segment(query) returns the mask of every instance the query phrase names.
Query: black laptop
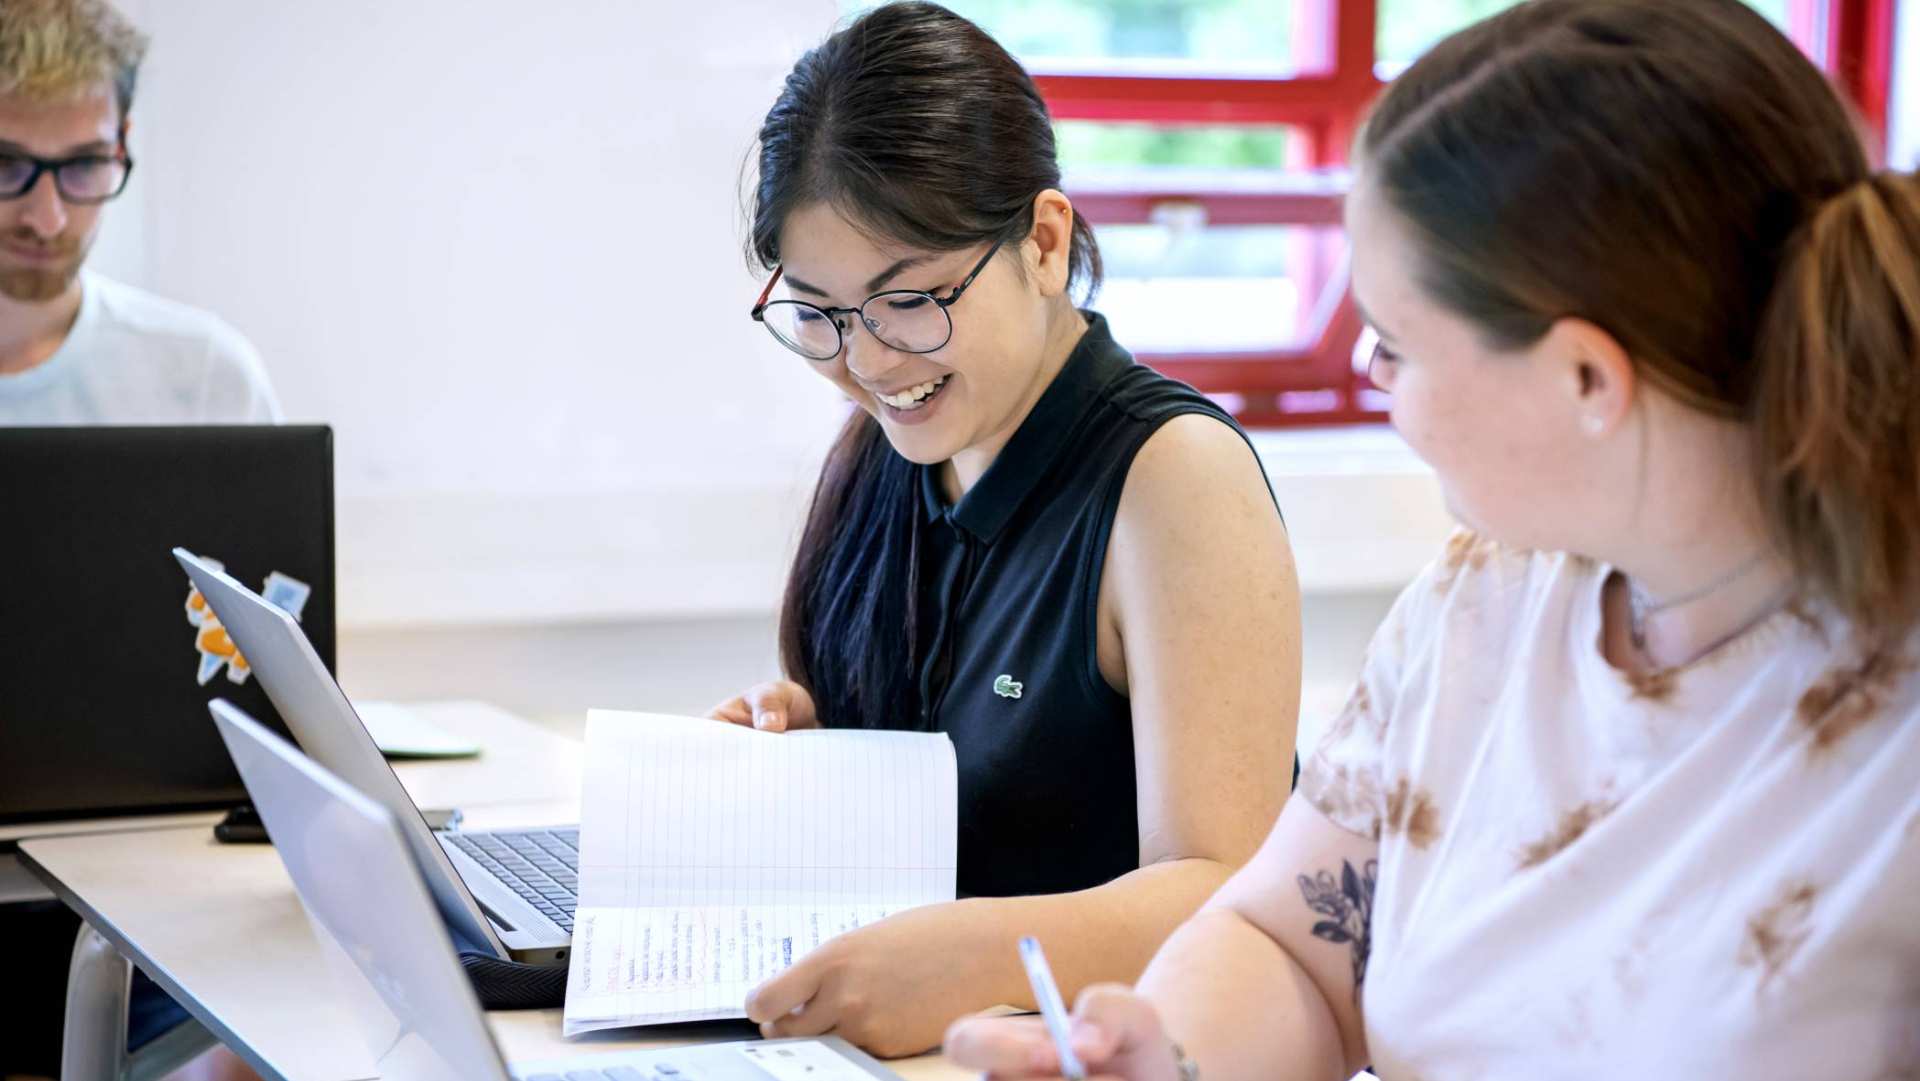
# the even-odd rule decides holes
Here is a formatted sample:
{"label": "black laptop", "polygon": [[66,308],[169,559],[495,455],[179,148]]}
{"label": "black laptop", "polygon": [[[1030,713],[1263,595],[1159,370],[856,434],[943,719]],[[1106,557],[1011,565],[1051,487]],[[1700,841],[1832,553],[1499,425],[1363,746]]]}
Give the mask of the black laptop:
{"label": "black laptop", "polygon": [[222,808],[246,801],[243,786],[206,712],[212,698],[227,698],[286,734],[257,680],[170,554],[175,545],[190,549],[294,613],[330,671],[336,663],[331,429],[323,426],[0,428],[0,824]]}

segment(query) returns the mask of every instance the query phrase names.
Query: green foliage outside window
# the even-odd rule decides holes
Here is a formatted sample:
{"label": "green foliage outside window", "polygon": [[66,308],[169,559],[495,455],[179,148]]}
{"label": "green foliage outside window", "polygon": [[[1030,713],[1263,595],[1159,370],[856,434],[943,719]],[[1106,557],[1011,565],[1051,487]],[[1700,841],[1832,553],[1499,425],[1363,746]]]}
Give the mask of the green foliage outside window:
{"label": "green foliage outside window", "polygon": [[1187,61],[1244,68],[1263,67],[1280,74],[1291,68],[1294,0],[952,0],[947,6],[987,28],[1009,50],[1027,60],[1044,59],[1094,60],[1099,59]]}
{"label": "green foliage outside window", "polygon": [[1285,128],[1227,127],[1158,127],[1153,125],[1066,121],[1056,124],[1059,154],[1065,169],[1138,166],[1216,169],[1278,169],[1286,166],[1288,134]]}
{"label": "green foliage outside window", "polygon": [[[1292,71],[1297,0],[947,0],[949,7],[980,24],[1027,63],[1066,70],[1096,70],[1104,59],[1121,69],[1209,73],[1284,75]],[[1069,121],[1058,126],[1060,154],[1065,168],[1168,167],[1215,169],[1277,169],[1287,165],[1288,134],[1284,128],[1230,127],[1160,127],[1144,124]],[[1378,0],[1376,47],[1381,75],[1391,76],[1448,33],[1512,6],[1518,0]],[[1746,0],[1778,24],[1784,24],[1787,0]],[[873,6],[869,0],[842,3],[848,15]]]}

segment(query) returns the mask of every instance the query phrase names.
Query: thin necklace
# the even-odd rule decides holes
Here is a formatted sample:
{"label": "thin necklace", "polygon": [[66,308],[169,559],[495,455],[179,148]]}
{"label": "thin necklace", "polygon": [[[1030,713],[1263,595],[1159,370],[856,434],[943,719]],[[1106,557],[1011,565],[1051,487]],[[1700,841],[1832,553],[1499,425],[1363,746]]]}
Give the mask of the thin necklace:
{"label": "thin necklace", "polygon": [[[1629,631],[1633,645],[1644,652],[1646,645],[1646,621],[1650,617],[1664,611],[1694,603],[1736,582],[1762,563],[1765,553],[1763,549],[1710,583],[1689,592],[1663,600],[1657,600],[1645,591],[1637,579],[1629,578]],[[1751,622],[1736,632],[1744,631]]]}
{"label": "thin necklace", "polygon": [[[1797,591],[1796,583],[1789,581],[1783,588],[1755,611],[1753,615],[1703,648],[1696,651],[1679,665],[1665,666],[1668,670],[1675,670],[1684,668],[1719,650],[1763,623],[1789,602]],[[1646,656],[1644,648],[1641,649],[1642,657]]]}

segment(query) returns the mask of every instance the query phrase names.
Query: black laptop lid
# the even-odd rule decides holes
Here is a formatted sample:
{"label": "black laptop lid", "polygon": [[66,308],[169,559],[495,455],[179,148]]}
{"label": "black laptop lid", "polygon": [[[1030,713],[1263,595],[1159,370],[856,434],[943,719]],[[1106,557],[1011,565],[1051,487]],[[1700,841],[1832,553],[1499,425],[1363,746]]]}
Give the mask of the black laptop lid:
{"label": "black laptop lid", "polygon": [[207,711],[211,699],[224,696],[286,737],[286,728],[205,605],[190,606],[191,585],[169,551],[177,545],[222,564],[229,574],[299,613],[301,624],[330,670],[336,664],[331,430],[323,426],[0,428],[0,823],[206,809],[244,802],[245,792]]}

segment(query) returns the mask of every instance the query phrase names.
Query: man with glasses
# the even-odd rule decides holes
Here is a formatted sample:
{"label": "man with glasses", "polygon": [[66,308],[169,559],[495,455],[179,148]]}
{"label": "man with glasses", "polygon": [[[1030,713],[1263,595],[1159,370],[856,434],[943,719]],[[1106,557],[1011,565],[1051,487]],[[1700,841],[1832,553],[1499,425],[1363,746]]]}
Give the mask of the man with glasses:
{"label": "man with glasses", "polygon": [[[127,148],[128,111],[146,38],[104,0],[0,0],[0,425],[249,423],[278,421],[278,408],[257,355],[240,333],[208,313],[167,301],[82,269],[108,203],[124,191],[134,164]],[[58,1073],[66,974],[79,920],[56,900],[0,905],[0,933],[26,955],[9,958],[10,1007],[0,1044],[0,1078],[49,1077]],[[134,1051],[184,1021],[187,1015],[142,974],[134,975],[128,1033]],[[201,1077],[240,1077],[250,1073],[227,1055],[200,1058],[195,1068]]]}
{"label": "man with glasses", "polygon": [[0,425],[273,422],[279,411],[256,352],[237,331],[210,314],[159,298],[82,269],[108,203],[124,191],[135,164],[127,150],[128,111],[146,38],[104,0],[0,0]]}

